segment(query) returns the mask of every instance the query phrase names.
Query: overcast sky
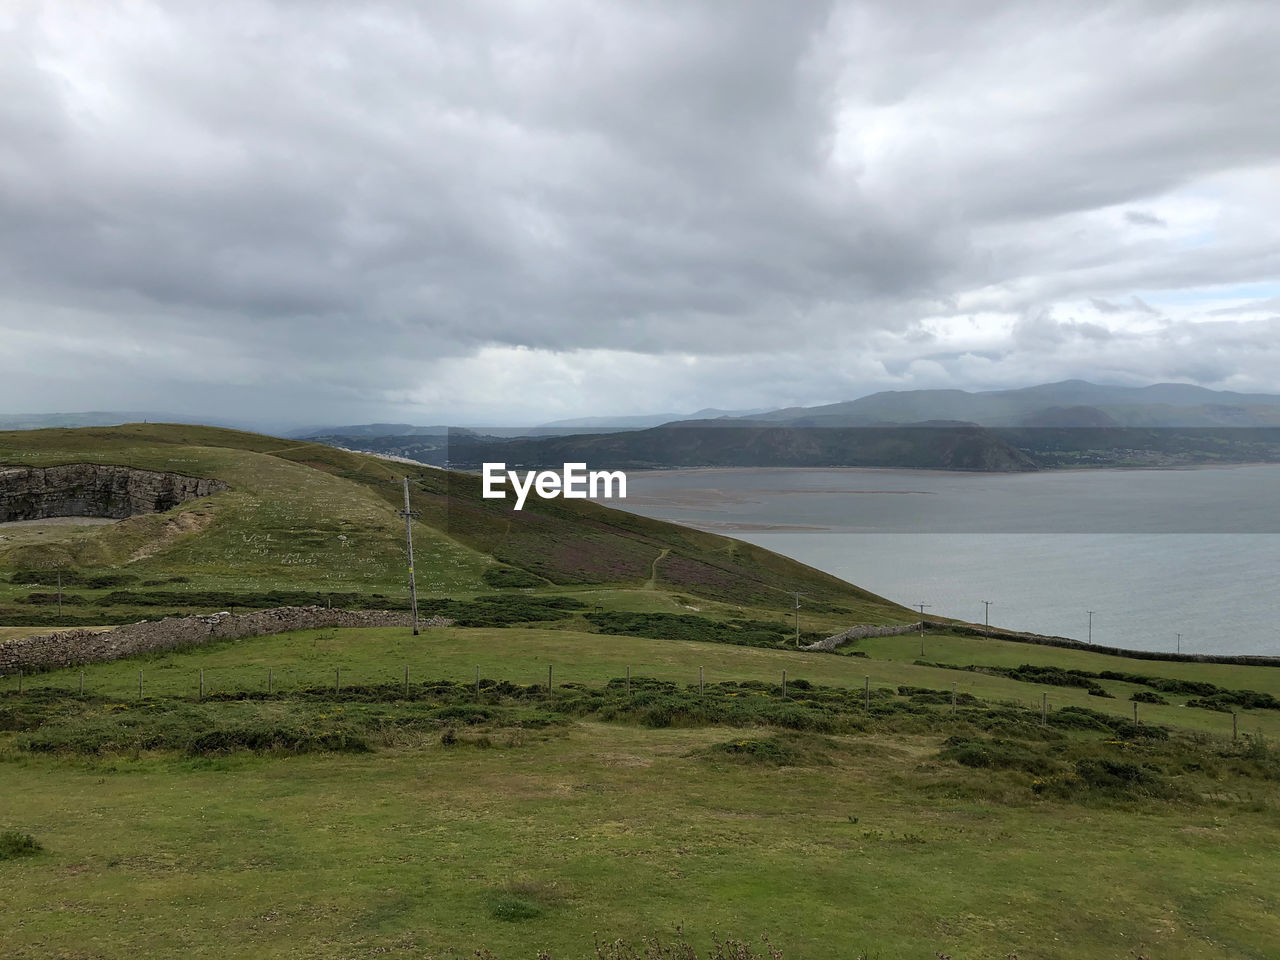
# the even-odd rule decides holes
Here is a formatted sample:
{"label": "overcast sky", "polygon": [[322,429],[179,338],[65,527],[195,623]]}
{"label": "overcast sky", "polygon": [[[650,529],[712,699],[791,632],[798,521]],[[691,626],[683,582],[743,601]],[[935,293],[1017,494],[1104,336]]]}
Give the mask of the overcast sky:
{"label": "overcast sky", "polygon": [[885,389],[1013,387],[1073,377],[1133,385],[1168,380],[1280,393],[1280,4],[1264,2],[1143,3],[973,2],[457,2],[2,2],[0,6],[0,413],[129,408],[295,422],[525,423],[572,416],[824,403]]}

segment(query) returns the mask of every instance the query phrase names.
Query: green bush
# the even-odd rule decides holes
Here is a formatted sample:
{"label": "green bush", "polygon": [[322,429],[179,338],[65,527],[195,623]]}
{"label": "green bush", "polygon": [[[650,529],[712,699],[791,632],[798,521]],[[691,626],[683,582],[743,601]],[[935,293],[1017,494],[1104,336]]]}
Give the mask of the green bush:
{"label": "green bush", "polygon": [[0,831],[0,861],[29,857],[40,853],[43,849],[42,845],[31,835],[12,830]]}
{"label": "green bush", "polygon": [[1137,691],[1131,695],[1130,700],[1135,702],[1162,705],[1168,705],[1169,701],[1159,694],[1152,691]]}
{"label": "green bush", "polygon": [[1057,764],[1043,754],[1032,749],[1026,744],[996,739],[989,740],[977,738],[953,737],[945,741],[940,757],[971,768],[1013,769],[1036,775],[1046,775],[1057,769]]}
{"label": "green bush", "polygon": [[586,614],[585,619],[594,625],[600,633],[662,639],[712,642],[761,647],[775,647],[794,642],[794,636],[783,623],[745,619],[717,621],[702,616],[682,614],[606,612]]}
{"label": "green bush", "polygon": [[544,907],[530,899],[504,892],[491,896],[489,904],[489,915],[494,919],[509,922],[516,922],[538,918],[543,915],[545,911]]}
{"label": "green bush", "polygon": [[738,762],[768,766],[828,766],[834,763],[829,751],[837,746],[831,741],[785,734],[764,738],[753,738],[734,740],[718,743],[699,753],[706,758],[727,758]]}

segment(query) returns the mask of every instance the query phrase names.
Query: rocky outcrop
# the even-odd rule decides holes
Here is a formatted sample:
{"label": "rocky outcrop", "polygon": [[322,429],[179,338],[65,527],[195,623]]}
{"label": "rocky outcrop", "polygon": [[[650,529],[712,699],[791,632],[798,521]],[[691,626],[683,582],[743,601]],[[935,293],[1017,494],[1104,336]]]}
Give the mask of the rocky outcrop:
{"label": "rocky outcrop", "polygon": [[139,514],[164,512],[186,501],[224,491],[229,487],[219,480],[105,464],[74,463],[47,467],[0,466],[0,522],[66,517],[100,517],[122,519]]}
{"label": "rocky outcrop", "polygon": [[[12,674],[20,670],[28,672],[124,658],[145,653],[191,647],[215,641],[276,634],[296,630],[325,628],[410,626],[410,615],[402,612],[341,610],[311,606],[273,608],[236,616],[226,613],[138,622],[107,631],[71,630],[54,634],[24,637],[0,644],[0,675]],[[439,627],[453,624],[448,618],[432,617],[418,621],[421,627]]]}

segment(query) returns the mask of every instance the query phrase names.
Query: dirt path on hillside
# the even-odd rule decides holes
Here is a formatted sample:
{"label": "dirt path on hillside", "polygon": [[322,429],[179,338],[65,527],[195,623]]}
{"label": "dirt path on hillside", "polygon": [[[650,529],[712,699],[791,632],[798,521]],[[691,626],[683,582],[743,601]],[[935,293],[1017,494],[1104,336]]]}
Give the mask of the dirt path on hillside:
{"label": "dirt path on hillside", "polygon": [[670,553],[670,548],[662,548],[662,550],[652,563],[651,568],[651,575],[645,586],[645,589],[653,590],[657,589],[658,564]]}

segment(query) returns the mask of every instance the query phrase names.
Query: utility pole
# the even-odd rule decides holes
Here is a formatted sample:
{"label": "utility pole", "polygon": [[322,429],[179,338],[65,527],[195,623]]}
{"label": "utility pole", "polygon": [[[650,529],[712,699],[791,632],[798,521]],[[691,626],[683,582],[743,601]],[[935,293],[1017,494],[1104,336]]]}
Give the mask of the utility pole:
{"label": "utility pole", "polygon": [[412,511],[410,503],[409,479],[406,475],[403,479],[404,509],[399,514],[405,518],[407,548],[413,631],[414,636],[419,635],[418,616],[412,535],[412,521],[417,515],[416,511]]}
{"label": "utility pole", "polygon": [[920,654],[923,659],[925,653],[924,639],[925,637],[925,625],[924,612],[925,608],[931,606],[922,602],[916,604],[919,608],[921,617],[920,624],[921,652]]}
{"label": "utility pole", "polygon": [[1181,639],[1182,635],[1181,632],[1176,634],[1177,640],[1177,652],[1180,656],[1181,650]]}
{"label": "utility pole", "polygon": [[795,624],[795,638],[796,646],[800,647],[800,597],[808,595],[797,591],[791,591],[794,598]]}
{"label": "utility pole", "polygon": [[989,608],[993,601],[985,600],[981,601],[984,605],[984,635],[989,638]]}
{"label": "utility pole", "polygon": [[1088,617],[1088,643],[1092,644],[1092,618],[1094,611],[1091,610],[1087,611]]}

